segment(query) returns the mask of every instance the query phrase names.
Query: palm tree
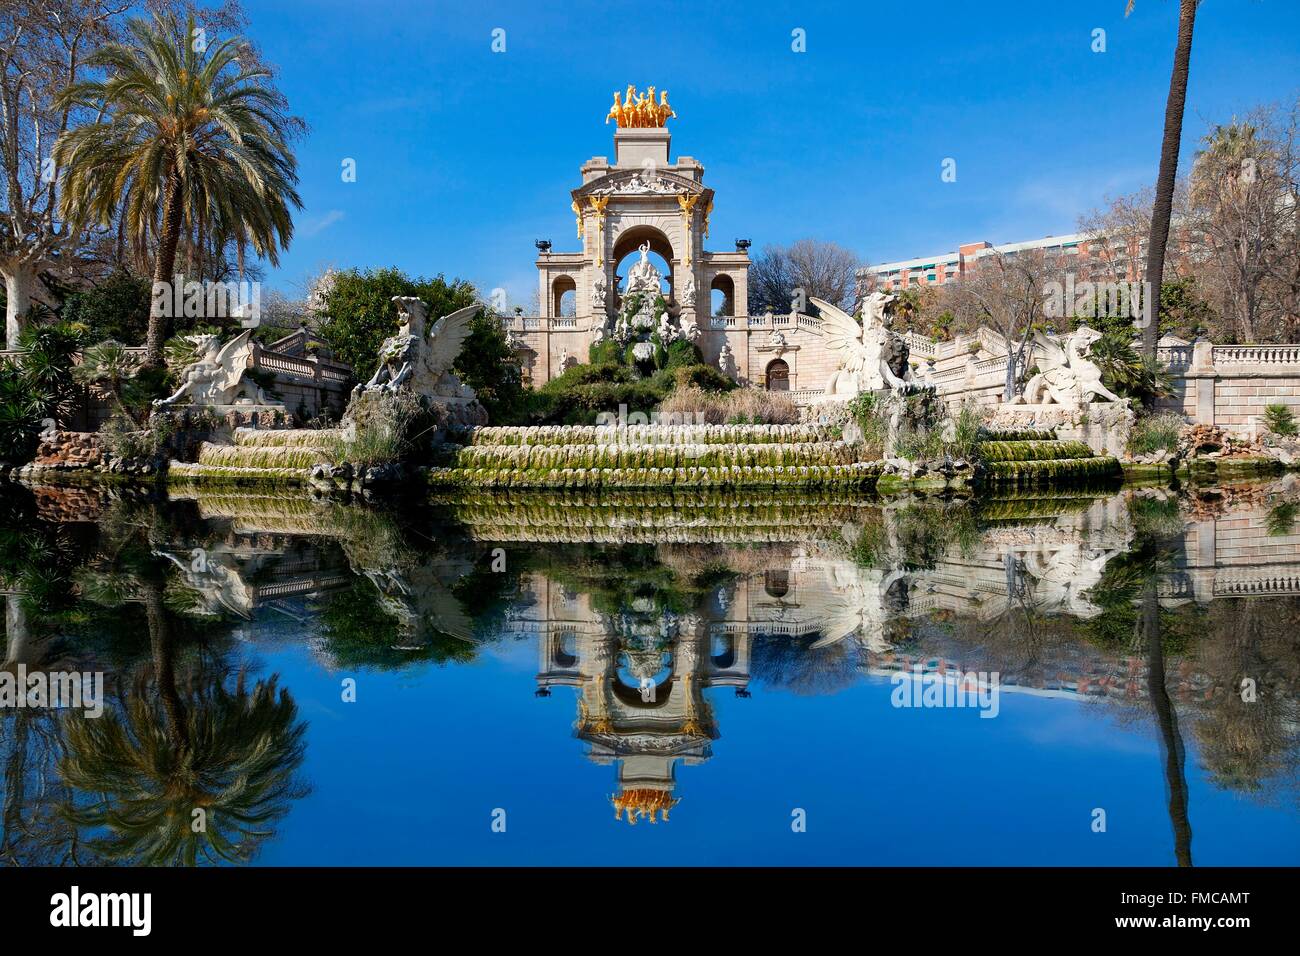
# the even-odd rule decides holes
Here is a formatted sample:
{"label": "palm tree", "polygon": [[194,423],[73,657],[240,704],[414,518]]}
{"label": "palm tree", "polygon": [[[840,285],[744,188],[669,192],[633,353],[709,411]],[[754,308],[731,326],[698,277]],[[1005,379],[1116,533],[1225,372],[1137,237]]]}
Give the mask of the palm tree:
{"label": "palm tree", "polygon": [[[153,281],[171,283],[182,228],[229,237],[277,265],[279,249],[287,248],[293,232],[291,209],[302,205],[296,190],[296,161],[287,143],[294,122],[282,112],[280,95],[268,85],[269,71],[240,60],[247,44],[237,36],[208,47],[190,39],[196,35],[192,18],[184,31],[172,15],[156,15],[152,21],[133,19],[128,26],[129,42],[107,44],[92,55],[88,64],[106,71],[103,79],[72,84],[59,100],[99,110],[99,120],[63,133],[54,148],[54,161],[65,177],[60,210],[70,220],[112,224],[119,208],[134,245],[141,250],[152,237],[157,243]],[[148,323],[146,365],[160,368],[169,322],[156,301]]]}
{"label": "palm tree", "polygon": [[[1164,269],[1165,252],[1169,233],[1184,111],[1189,75],[1191,49],[1196,12],[1199,0],[1180,0],[1179,27],[1170,87],[1167,99],[1162,145],[1147,250],[1146,287],[1154,298],[1151,320],[1143,330],[1143,350],[1148,357],[1155,359],[1158,340],[1158,304]],[[1135,0],[1128,0],[1126,16],[1132,12]]]}

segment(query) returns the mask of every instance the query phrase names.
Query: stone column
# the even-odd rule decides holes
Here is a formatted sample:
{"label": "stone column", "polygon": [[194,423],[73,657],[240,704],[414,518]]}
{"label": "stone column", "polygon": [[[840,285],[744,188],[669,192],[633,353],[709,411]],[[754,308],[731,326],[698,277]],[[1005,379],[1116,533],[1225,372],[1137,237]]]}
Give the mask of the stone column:
{"label": "stone column", "polygon": [[732,274],[733,288],[733,312],[738,316],[748,316],[748,292],[747,285],[748,269],[741,269]]}
{"label": "stone column", "polygon": [[1217,573],[1216,519],[1211,518],[1206,520],[1196,522],[1187,533],[1184,542],[1188,574],[1191,582],[1195,601],[1200,604],[1206,604],[1213,599],[1214,584]]}
{"label": "stone column", "polygon": [[693,256],[695,208],[699,198],[697,195],[678,195],[677,199],[681,212],[683,222],[684,242],[684,249],[682,253],[682,258],[688,270],[693,268]]}
{"label": "stone column", "polygon": [[[701,341],[709,329],[701,324],[698,302],[701,284],[698,273],[684,258],[672,263],[672,287],[673,297],[679,308],[678,313],[679,326],[684,329],[693,322],[701,331]],[[684,299],[688,284],[694,284],[694,294],[689,303]]]}
{"label": "stone column", "polygon": [[600,197],[592,196],[587,199],[594,213],[593,218],[594,231],[593,236],[593,259],[597,268],[603,269],[605,264],[605,229],[606,207],[609,201],[609,197]]}
{"label": "stone column", "polygon": [[1213,344],[1204,338],[1200,338],[1194,343],[1192,364],[1185,377],[1195,382],[1197,395],[1196,418],[1197,423],[1215,425],[1215,394],[1217,386],[1217,372],[1213,364]]}

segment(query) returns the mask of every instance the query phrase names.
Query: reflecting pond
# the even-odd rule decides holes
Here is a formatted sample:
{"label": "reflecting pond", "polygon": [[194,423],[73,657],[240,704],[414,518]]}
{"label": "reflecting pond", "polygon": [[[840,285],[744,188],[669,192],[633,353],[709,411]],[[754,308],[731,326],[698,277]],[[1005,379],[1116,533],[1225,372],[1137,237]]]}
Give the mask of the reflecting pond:
{"label": "reflecting pond", "polygon": [[384,508],[250,492],[176,491],[168,501],[103,489],[6,486],[0,511],[0,572],[7,644],[0,684],[3,861],[16,864],[944,864],[1181,865],[1300,863],[1300,487],[1286,483],[1182,493],[1146,490],[951,502],[788,495],[465,496]]}

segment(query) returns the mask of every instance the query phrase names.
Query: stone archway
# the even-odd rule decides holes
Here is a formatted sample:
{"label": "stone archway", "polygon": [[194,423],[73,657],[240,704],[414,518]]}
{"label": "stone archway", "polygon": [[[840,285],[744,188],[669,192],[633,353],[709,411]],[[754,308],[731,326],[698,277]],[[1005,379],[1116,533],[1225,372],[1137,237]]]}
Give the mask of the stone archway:
{"label": "stone archway", "polygon": [[[573,276],[565,274],[560,274],[552,281],[551,292],[551,316],[557,316],[572,315],[576,314],[577,302],[577,283]],[[568,299],[564,297],[570,295]]]}
{"label": "stone archway", "polygon": [[732,316],[736,315],[735,304],[735,283],[731,276],[726,274],[719,274],[713,277],[710,287],[710,315],[723,315]]}
{"label": "stone archway", "polygon": [[[668,285],[665,296],[671,300],[675,289],[674,254],[672,243],[667,234],[656,226],[645,224],[630,225],[614,237],[611,255],[611,263],[616,277],[619,273],[619,266],[627,257],[636,255],[641,244],[649,244],[649,252],[662,258],[665,269],[661,270]],[[622,295],[621,287],[617,292]]]}
{"label": "stone archway", "polygon": [[789,372],[789,365],[783,359],[777,358],[768,364],[765,371],[765,386],[768,391],[789,391],[790,387]]}

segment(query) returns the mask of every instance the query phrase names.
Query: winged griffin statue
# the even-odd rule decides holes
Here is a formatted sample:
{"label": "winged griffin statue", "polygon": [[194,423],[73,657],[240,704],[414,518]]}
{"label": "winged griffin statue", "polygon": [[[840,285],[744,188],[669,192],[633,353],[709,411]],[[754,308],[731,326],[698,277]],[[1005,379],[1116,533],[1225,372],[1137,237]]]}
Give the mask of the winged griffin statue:
{"label": "winged griffin statue", "polygon": [[907,346],[888,328],[889,310],[898,297],[878,291],[867,298],[863,305],[863,319],[861,325],[849,314],[829,303],[815,297],[810,300],[820,311],[822,320],[821,326],[827,348],[840,357],[841,368],[830,376],[825,392],[827,396],[839,399],[852,399],[861,392],[888,389],[908,391],[917,387],[907,363]]}
{"label": "winged griffin statue", "polygon": [[241,404],[272,405],[261,388],[246,376],[255,347],[251,339],[253,329],[249,328],[223,345],[219,336],[208,334],[187,336],[186,340],[196,346],[195,359],[181,372],[181,384],[173,395],[155,401],[153,406],[163,408],[181,405],[228,405]]}
{"label": "winged griffin statue", "polygon": [[1033,360],[1039,370],[1027,383],[1023,395],[1014,403],[1074,405],[1087,404],[1097,397],[1116,402],[1125,401],[1101,384],[1102,372],[1088,357],[1092,344],[1101,338],[1101,333],[1086,326],[1082,326],[1066,336],[1049,335],[1037,330],[1034,335]]}
{"label": "winged griffin statue", "polygon": [[475,393],[462,383],[452,371],[452,367],[470,333],[470,321],[480,307],[468,306],[439,319],[426,334],[427,305],[417,297],[395,296],[392,300],[398,307],[402,325],[397,333],[384,341],[380,349],[380,366],[369,381],[357,387],[353,392],[381,392],[394,393],[405,387],[434,401],[451,404],[476,402]]}

